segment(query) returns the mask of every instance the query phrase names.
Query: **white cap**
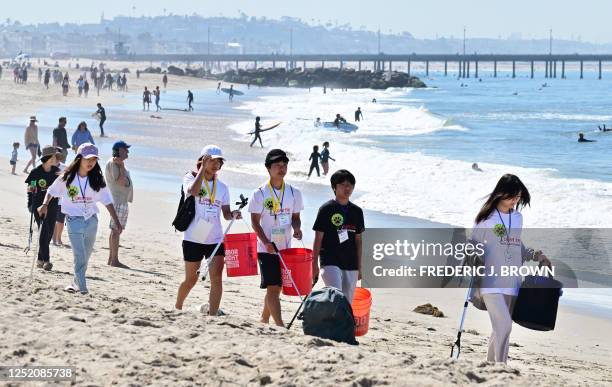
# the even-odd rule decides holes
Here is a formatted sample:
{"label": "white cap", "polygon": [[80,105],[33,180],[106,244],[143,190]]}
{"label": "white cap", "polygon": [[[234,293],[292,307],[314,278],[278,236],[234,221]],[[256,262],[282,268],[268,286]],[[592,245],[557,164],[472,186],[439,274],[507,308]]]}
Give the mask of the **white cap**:
{"label": "white cap", "polygon": [[200,157],[208,156],[212,159],[217,159],[219,158],[225,160],[223,156],[221,148],[215,145],[208,145],[203,148],[202,149]]}

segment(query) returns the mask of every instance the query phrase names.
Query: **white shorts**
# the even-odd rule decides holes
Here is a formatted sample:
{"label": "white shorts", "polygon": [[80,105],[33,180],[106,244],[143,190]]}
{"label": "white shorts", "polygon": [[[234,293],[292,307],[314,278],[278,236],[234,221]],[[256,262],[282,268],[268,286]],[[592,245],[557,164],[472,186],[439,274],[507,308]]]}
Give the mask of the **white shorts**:
{"label": "white shorts", "polygon": [[[129,212],[129,208],[128,203],[123,203],[125,204],[114,204],[114,207],[117,214],[117,216],[122,227],[124,229],[126,228],[127,220]],[[111,229],[115,229],[115,223],[111,216],[110,224],[111,225],[109,225]]]}
{"label": "white shorts", "polygon": [[355,290],[358,279],[358,270],[343,270],[336,266],[321,266],[321,276],[326,286],[335,288],[341,290],[349,302],[352,303]]}

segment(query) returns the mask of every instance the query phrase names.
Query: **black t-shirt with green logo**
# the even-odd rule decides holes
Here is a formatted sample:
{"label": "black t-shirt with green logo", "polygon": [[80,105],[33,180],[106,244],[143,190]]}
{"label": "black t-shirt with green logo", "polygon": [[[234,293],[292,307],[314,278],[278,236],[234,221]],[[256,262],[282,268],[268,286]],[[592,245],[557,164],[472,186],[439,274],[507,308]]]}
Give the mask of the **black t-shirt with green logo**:
{"label": "black t-shirt with green logo", "polygon": [[30,207],[32,203],[36,208],[42,204],[47,190],[58,176],[59,168],[54,166],[47,172],[43,169],[42,165],[40,165],[33,169],[25,180],[25,183],[33,188],[28,194],[28,205]]}
{"label": "black t-shirt with green logo", "polygon": [[[323,232],[323,238],[320,253],[320,262],[321,266],[336,266],[343,270],[358,270],[358,261],[356,244],[355,239],[355,234],[360,234],[365,230],[363,213],[362,209],[350,202],[344,207],[334,200],[330,200],[321,206],[318,213],[312,230]],[[338,232],[340,230],[347,230],[349,239],[340,244]]]}

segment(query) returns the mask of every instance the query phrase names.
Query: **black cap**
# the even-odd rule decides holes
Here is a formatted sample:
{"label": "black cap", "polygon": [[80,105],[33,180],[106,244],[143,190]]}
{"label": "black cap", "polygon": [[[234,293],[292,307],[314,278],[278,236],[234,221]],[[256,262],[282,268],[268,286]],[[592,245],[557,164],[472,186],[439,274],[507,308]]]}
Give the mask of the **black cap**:
{"label": "black cap", "polygon": [[287,163],[289,162],[289,160],[286,154],[283,150],[279,149],[273,149],[268,152],[268,153],[265,160],[265,166],[268,168],[275,162],[283,161]]}

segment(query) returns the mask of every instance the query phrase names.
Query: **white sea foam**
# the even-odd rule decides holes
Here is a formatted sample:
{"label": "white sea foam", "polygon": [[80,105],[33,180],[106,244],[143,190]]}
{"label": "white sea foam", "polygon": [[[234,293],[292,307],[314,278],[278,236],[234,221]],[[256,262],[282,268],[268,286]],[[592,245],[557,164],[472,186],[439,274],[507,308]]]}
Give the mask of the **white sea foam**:
{"label": "white sea foam", "polygon": [[[387,213],[416,217],[455,225],[470,226],[485,196],[491,191],[502,174],[511,173],[518,175],[528,187],[532,195],[532,206],[523,210],[526,227],[608,227],[612,222],[612,184],[592,180],[560,178],[555,170],[543,168],[524,168],[507,165],[479,163],[484,172],[472,171],[470,162],[428,156],[408,148],[394,153],[378,148],[371,138],[376,135],[394,136],[399,135],[408,136],[447,130],[467,130],[420,107],[415,108],[391,104],[385,95],[407,94],[409,90],[395,89],[388,91],[367,91],[363,90],[323,94],[298,90],[291,96],[265,97],[246,103],[241,107],[262,116],[264,125],[283,120],[282,126],[263,134],[264,145],[284,148],[293,155],[290,170],[292,180],[305,180],[309,165],[308,159],[313,145],[327,141],[331,143],[331,154],[337,161],[330,164],[331,171],[345,167],[357,176],[357,190],[363,194],[355,201],[362,207]],[[343,133],[319,127],[315,128],[311,119],[318,116],[324,121],[329,120],[338,112],[350,119],[357,106],[361,106],[366,119],[356,133]],[[245,134],[252,129],[252,121],[237,124],[233,126],[240,139],[248,141],[251,137]],[[260,174],[262,169],[258,163],[240,165],[240,171]],[[329,180],[315,177],[310,180],[327,185]],[[370,98],[385,99],[385,103],[372,103]]]}

